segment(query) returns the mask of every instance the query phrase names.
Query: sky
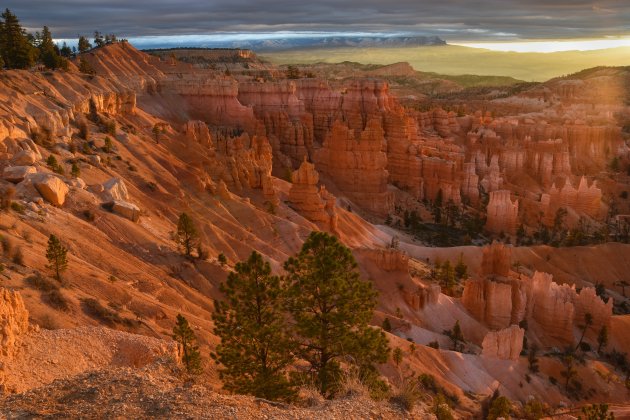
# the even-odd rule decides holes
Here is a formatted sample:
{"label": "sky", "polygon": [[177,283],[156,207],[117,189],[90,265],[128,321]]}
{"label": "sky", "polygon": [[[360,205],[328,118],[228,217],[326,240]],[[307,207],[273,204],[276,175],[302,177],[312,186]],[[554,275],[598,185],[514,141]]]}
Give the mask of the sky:
{"label": "sky", "polygon": [[[368,33],[436,35],[450,43],[469,45],[483,44],[497,50],[521,47],[546,51],[550,50],[550,40],[597,40],[600,44],[575,44],[586,49],[606,47],[620,42],[630,44],[630,0],[604,0],[596,1],[574,0],[312,0],[191,0],[185,1],[159,0],[5,0],[4,6],[12,10],[30,31],[49,25],[56,39],[76,37],[78,33],[91,35],[94,30],[116,34],[121,38],[128,38],[132,41],[153,36],[169,37],[196,36],[232,36],[267,37],[272,36],[289,37],[307,33]],[[572,44],[555,44],[559,47],[569,48]]]}

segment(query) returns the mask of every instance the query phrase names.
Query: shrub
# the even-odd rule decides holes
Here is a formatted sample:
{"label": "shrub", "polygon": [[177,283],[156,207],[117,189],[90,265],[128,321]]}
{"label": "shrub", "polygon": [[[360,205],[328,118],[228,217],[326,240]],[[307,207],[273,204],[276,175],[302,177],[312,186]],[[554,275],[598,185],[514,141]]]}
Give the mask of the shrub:
{"label": "shrub", "polygon": [[392,330],[391,322],[390,322],[389,318],[386,317],[383,321],[382,324],[382,328],[384,331],[391,332]]}
{"label": "shrub", "polygon": [[12,257],[12,262],[17,265],[24,266],[24,258],[22,250],[20,247],[17,247]]}
{"label": "shrub", "polygon": [[22,214],[24,214],[26,209],[25,206],[17,202],[11,202],[11,206],[10,204],[11,209],[17,213]]}
{"label": "shrub", "polygon": [[368,398],[370,395],[370,391],[368,387],[364,384],[359,374],[357,369],[351,369],[343,374],[340,380],[339,385],[339,390],[337,394],[338,397],[347,397],[345,398],[359,397]]}
{"label": "shrub", "polygon": [[218,262],[222,265],[220,266],[225,266],[227,263],[227,257],[222,253],[220,253],[217,258],[218,258]]}
{"label": "shrub", "polygon": [[111,310],[104,306],[97,300],[93,298],[87,298],[82,300],[84,312],[94,318],[111,326],[118,324],[133,326],[134,322],[131,320],[121,317],[118,313]]}
{"label": "shrub", "polygon": [[71,171],[71,175],[73,178],[77,178],[80,177],[81,173],[79,165],[75,162],[73,163],[72,164]]}
{"label": "shrub", "polygon": [[306,384],[298,389],[298,400],[302,403],[300,404],[309,407],[313,407],[321,405],[325,402],[324,398],[316,387],[312,384]]}
{"label": "shrub", "polygon": [[111,138],[108,136],[104,138],[104,144],[103,151],[107,153],[110,153],[112,150],[113,145],[112,142]]}
{"label": "shrub", "polygon": [[8,238],[3,236],[1,237],[0,238],[0,243],[2,247],[2,251],[4,256],[8,258],[9,257],[11,256],[13,248],[13,244],[11,240]]}
{"label": "shrub", "polygon": [[197,253],[198,259],[203,260],[208,260],[209,256],[209,251],[203,245],[199,244],[198,243],[197,249]]}
{"label": "shrub", "polygon": [[55,309],[65,312],[69,310],[69,305],[68,301],[59,289],[54,289],[44,294],[44,301],[49,305]]}
{"label": "shrub", "polygon": [[390,402],[399,406],[407,411],[412,411],[420,400],[422,395],[421,391],[416,380],[409,378],[403,380],[401,384],[396,387],[390,398]]}
{"label": "shrub", "polygon": [[432,341],[427,344],[427,346],[435,349],[439,349],[440,348],[439,343],[438,341]]}
{"label": "shrub", "polygon": [[8,210],[12,202],[12,199],[15,194],[16,191],[14,187],[9,186],[0,190],[0,209],[3,210]]}
{"label": "shrub", "polygon": [[107,120],[109,121],[105,121],[104,125],[105,127],[105,131],[109,134],[113,136],[115,136],[116,132],[116,121],[114,120]]}
{"label": "shrub", "polygon": [[88,141],[90,137],[90,130],[87,121],[83,120],[82,120],[77,123],[77,124],[79,131],[79,136],[85,140]]}
{"label": "shrub", "polygon": [[49,292],[53,290],[58,290],[60,285],[44,277],[38,272],[37,272],[32,275],[26,278],[25,281],[29,286],[37,290],[44,292]]}
{"label": "shrub", "polygon": [[95,215],[91,209],[87,209],[82,212],[82,213],[86,220],[92,222],[95,220]]}
{"label": "shrub", "polygon": [[451,409],[447,402],[445,398],[442,394],[438,394],[433,401],[432,409],[432,413],[436,416],[437,420],[453,420],[454,418],[453,413],[452,415]]}

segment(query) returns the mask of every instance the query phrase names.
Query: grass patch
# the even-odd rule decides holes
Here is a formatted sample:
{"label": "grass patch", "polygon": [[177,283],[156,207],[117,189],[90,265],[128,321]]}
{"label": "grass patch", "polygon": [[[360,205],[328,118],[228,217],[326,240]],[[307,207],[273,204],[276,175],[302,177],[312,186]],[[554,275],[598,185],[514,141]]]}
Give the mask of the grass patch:
{"label": "grass patch", "polygon": [[99,301],[93,298],[86,298],[81,300],[84,312],[90,316],[110,326],[121,325],[129,327],[134,327],[138,324],[133,320],[122,317],[115,311],[102,305]]}

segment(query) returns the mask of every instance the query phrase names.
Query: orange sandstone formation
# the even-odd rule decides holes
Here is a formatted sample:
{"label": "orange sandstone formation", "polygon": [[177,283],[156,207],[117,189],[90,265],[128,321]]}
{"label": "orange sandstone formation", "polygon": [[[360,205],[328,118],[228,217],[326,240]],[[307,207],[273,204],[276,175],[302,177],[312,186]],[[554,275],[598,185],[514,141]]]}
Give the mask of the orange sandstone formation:
{"label": "orange sandstone formation", "polygon": [[366,128],[358,134],[339,121],[335,122],[331,130],[325,139],[321,149],[315,151],[313,159],[322,173],[328,175],[335,185],[361,207],[379,214],[387,214],[393,209],[393,199],[387,188],[388,179],[387,164],[387,157],[384,152],[385,142],[382,129],[378,120],[368,120]]}
{"label": "orange sandstone formation", "polygon": [[29,328],[29,316],[21,296],[18,292],[13,291],[0,287],[0,354],[4,356],[11,356],[17,348],[22,335],[28,332]]}
{"label": "orange sandstone formation", "polygon": [[487,208],[487,213],[486,230],[493,233],[500,233],[515,234],[518,227],[518,217],[519,203],[517,199],[514,203],[511,199],[511,194],[509,190],[490,191],[490,199]]}
{"label": "orange sandstone formation", "polygon": [[336,227],[336,213],[334,207],[334,197],[322,187],[318,190],[319,176],[313,164],[304,160],[299,169],[293,172],[291,181],[292,183],[289,193],[289,201],[294,209],[307,219],[315,223],[319,226],[326,230],[334,231]]}
{"label": "orange sandstone formation", "polygon": [[525,330],[516,325],[512,325],[505,329],[497,331],[491,331],[487,333],[483,340],[482,347],[482,356],[507,360],[517,360],[519,357],[522,350]]}

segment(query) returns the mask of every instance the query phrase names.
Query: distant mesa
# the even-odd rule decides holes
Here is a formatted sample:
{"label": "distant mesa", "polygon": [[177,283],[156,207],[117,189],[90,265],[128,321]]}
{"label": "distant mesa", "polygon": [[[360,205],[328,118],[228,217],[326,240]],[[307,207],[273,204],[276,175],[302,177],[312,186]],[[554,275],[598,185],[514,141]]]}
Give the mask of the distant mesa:
{"label": "distant mesa", "polygon": [[[437,36],[375,36],[335,36],[323,37],[319,36],[307,37],[290,37],[282,39],[263,38],[239,40],[201,40],[197,42],[189,40],[186,41],[186,47],[197,49],[234,49],[253,50],[259,52],[279,51],[296,49],[337,48],[350,47],[373,48],[378,47],[383,48],[429,46],[442,46],[448,43]],[[175,41],[165,41],[161,44],[152,44],[151,49],[184,47],[182,43]],[[147,49],[144,45],[138,44],[139,48]]]}

